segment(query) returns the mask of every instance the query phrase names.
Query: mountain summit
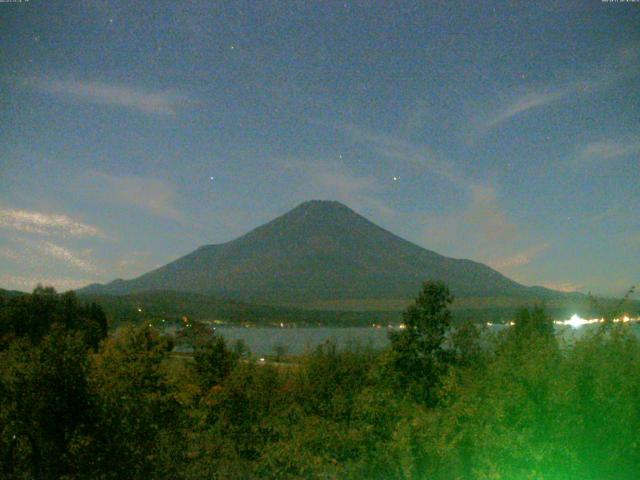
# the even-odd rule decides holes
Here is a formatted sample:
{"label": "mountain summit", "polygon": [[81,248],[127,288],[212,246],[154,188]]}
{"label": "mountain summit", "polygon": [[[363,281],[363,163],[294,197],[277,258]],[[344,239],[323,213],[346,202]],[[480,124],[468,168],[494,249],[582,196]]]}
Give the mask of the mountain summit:
{"label": "mountain summit", "polygon": [[80,293],[126,294],[152,290],[169,290],[205,293],[249,300],[281,303],[357,299],[404,299],[414,297],[424,279],[445,280],[456,296],[512,296],[525,297],[540,296],[553,292],[537,287],[526,287],[511,280],[486,265],[469,260],[448,258],[409,242],[376,225],[339,202],[314,200],[302,203],[292,210],[230,242],[204,246],[164,266],[131,280],[117,280],[105,285],[94,284],[83,289]]}

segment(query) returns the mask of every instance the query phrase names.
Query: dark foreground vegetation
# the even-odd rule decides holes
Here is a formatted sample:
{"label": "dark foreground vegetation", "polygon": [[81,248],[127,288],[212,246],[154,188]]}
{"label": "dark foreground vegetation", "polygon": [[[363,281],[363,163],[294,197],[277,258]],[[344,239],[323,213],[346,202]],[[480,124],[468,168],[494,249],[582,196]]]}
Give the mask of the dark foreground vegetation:
{"label": "dark foreground vegetation", "polygon": [[202,329],[193,357],[171,354],[173,340],[146,326],[123,327],[107,337],[106,317],[99,305],[81,305],[72,293],[58,295],[51,289],[36,289],[33,294],[2,299],[0,306],[0,477],[8,479],[269,479],[323,478],[386,479],[636,479],[640,466],[640,344],[628,325],[606,323],[569,345],[558,342],[549,319],[541,308],[519,311],[515,326],[495,335],[469,323],[459,326],[450,337],[444,336],[451,324],[449,291],[443,284],[426,283],[415,303],[402,315],[406,328],[393,334],[389,349],[378,353],[357,347],[341,351],[328,343],[288,364],[265,364],[226,346],[223,340]]}

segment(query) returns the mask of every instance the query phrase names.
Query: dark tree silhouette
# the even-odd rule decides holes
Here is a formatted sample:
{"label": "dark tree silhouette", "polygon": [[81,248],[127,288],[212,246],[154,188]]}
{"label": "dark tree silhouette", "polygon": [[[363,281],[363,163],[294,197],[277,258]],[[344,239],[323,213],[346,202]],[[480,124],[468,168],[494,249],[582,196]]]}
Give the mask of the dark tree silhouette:
{"label": "dark tree silhouette", "polygon": [[448,307],[454,299],[447,286],[441,282],[428,281],[423,284],[422,289],[414,304],[409,306],[403,313],[403,329],[397,332],[390,332],[393,356],[393,365],[398,373],[398,379],[402,387],[408,389],[414,396],[428,404],[434,404],[436,395],[435,391],[447,362],[447,353],[443,346],[445,335],[451,324],[451,314]]}

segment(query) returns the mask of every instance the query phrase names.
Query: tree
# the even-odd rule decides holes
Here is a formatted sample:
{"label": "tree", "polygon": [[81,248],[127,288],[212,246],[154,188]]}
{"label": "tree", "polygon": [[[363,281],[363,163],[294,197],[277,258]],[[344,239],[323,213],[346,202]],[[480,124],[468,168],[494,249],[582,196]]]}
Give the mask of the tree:
{"label": "tree", "polygon": [[517,338],[526,338],[533,334],[549,339],[554,338],[554,331],[553,320],[549,317],[541,306],[535,305],[531,311],[525,307],[521,307],[516,313],[514,331]]}
{"label": "tree", "polygon": [[23,295],[11,298],[3,305],[0,311],[0,348],[16,338],[27,338],[36,345],[50,330],[54,325],[58,325],[68,332],[80,332],[86,346],[96,350],[99,344],[107,335],[107,321],[105,313],[100,306],[94,303],[89,305],[81,305],[73,291],[58,295],[53,288],[38,286],[31,295]]}
{"label": "tree", "polygon": [[5,478],[57,478],[75,475],[74,459],[69,449],[79,438],[89,434],[93,423],[86,379],[87,362],[87,349],[79,332],[69,333],[56,324],[37,346],[30,345],[27,339],[18,339],[5,351],[0,353],[0,393],[3,400],[0,409],[0,470]]}
{"label": "tree", "polygon": [[448,307],[454,300],[448,288],[443,282],[428,281],[423,284],[422,289],[414,304],[409,306],[403,313],[403,322],[404,328],[399,331],[390,333],[392,356],[392,363],[398,374],[398,379],[400,386],[412,393],[417,399],[429,405],[435,402],[437,385],[440,377],[445,369],[447,360],[447,353],[443,346],[445,335],[451,324],[451,314]]}
{"label": "tree", "polygon": [[600,300],[594,296],[589,291],[588,297],[591,309],[598,317],[603,319],[602,329],[608,329],[612,324],[614,319],[622,317],[624,307],[635,293],[635,286],[632,285],[627,291],[623,297],[612,306],[606,302]]}
{"label": "tree", "polygon": [[83,449],[82,467],[88,478],[128,478],[132,479],[163,478],[175,478],[181,466],[183,451],[175,446],[181,445],[184,416],[168,378],[164,367],[173,346],[171,339],[159,336],[155,330],[146,326],[137,328],[127,327],[118,331],[105,342],[99,354],[93,357],[88,378],[98,420],[96,435]]}
{"label": "tree", "polygon": [[204,343],[196,344],[194,355],[194,367],[196,372],[203,387],[208,390],[212,387],[221,383],[231,372],[236,365],[238,360],[238,355],[227,348],[224,338],[218,336],[214,336]]}
{"label": "tree", "polygon": [[466,320],[455,328],[451,336],[451,344],[452,350],[451,355],[456,364],[468,366],[479,363],[483,353],[482,346],[482,332],[478,325],[470,320]]}

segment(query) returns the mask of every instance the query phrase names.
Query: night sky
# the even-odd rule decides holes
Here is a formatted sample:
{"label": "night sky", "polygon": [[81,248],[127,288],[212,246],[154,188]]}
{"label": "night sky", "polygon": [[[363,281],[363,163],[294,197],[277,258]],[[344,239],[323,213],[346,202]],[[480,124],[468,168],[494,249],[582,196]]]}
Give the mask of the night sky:
{"label": "night sky", "polygon": [[640,252],[640,3],[572,2],[522,2],[515,8],[504,2],[243,2],[57,2],[33,0],[12,3],[0,2],[0,287],[30,291],[39,281],[63,289],[138,275],[207,244],[228,241],[310,199],[337,199],[390,231],[441,254],[485,262],[518,282],[617,295],[639,280]]}

